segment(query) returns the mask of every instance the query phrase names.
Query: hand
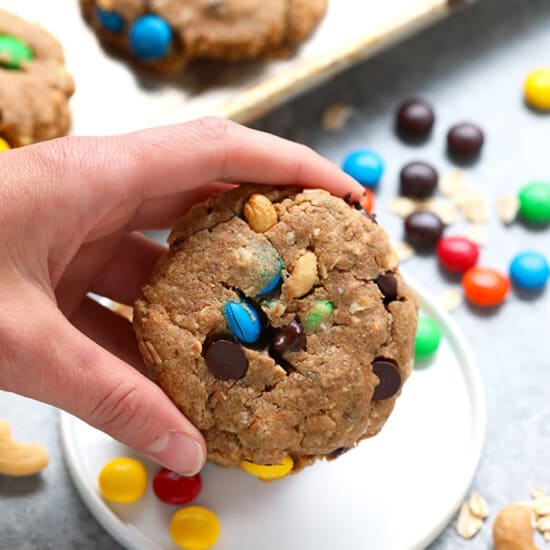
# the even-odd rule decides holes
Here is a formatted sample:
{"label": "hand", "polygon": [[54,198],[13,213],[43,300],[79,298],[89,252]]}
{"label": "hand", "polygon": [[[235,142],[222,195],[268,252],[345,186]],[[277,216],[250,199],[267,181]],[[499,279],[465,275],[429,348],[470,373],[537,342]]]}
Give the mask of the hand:
{"label": "hand", "polygon": [[94,138],[64,138],[0,154],[0,388],[50,403],[72,413],[170,469],[188,475],[198,472],[206,460],[205,440],[160,389],[143,374],[144,368],[130,323],[86,296],[89,291],[132,305],[164,248],[140,234],[137,229],[167,229],[194,203],[233,184],[243,182],[325,188],[335,194],[360,196],[363,188],[308,148],[219,119],[203,119],[191,123],[114,137]]}

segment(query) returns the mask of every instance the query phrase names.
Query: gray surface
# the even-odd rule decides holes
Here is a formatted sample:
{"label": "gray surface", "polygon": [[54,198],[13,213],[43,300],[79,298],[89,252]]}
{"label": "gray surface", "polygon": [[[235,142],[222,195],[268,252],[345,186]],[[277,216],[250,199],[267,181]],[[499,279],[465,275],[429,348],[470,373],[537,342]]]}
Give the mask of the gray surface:
{"label": "gray surface", "polygon": [[[550,3],[546,0],[485,0],[453,18],[341,75],[332,82],[280,109],[260,122],[259,127],[309,144],[338,163],[350,148],[369,145],[379,150],[389,164],[379,197],[380,220],[397,240],[401,234],[400,222],[384,212],[386,201],[396,193],[396,175],[403,162],[418,157],[430,160],[444,171],[448,166],[443,145],[445,132],[450,124],[467,117],[482,124],[488,134],[482,160],[466,171],[492,199],[504,192],[513,192],[530,178],[550,178],[550,116],[534,115],[523,106],[520,91],[525,73],[530,66],[550,64]],[[475,350],[486,387],[489,420],[486,446],[474,487],[487,498],[493,511],[506,503],[527,498],[530,487],[539,484],[550,486],[550,399],[550,362],[548,355],[550,291],[532,301],[514,292],[499,312],[481,313],[465,306],[454,314]],[[57,414],[51,409],[0,393],[0,411],[11,421],[20,439],[45,441],[51,451],[52,463],[40,478],[23,481],[0,478],[0,549],[119,548],[90,516],[76,494],[65,471],[59,447]],[[392,119],[396,103],[409,94],[419,94],[433,100],[437,110],[437,126],[430,142],[420,147],[404,146],[392,134]],[[538,232],[519,225],[504,229],[495,218],[489,226],[490,244],[482,253],[482,263],[506,270],[511,255],[525,248],[538,248],[550,255],[550,229]],[[441,275],[432,256],[428,256],[407,262],[406,269],[437,294],[458,283]],[[353,105],[355,114],[345,129],[336,134],[326,134],[319,125],[322,111],[336,101]],[[433,546],[432,550],[490,548],[490,529],[488,524],[474,541],[461,541],[450,527]]]}

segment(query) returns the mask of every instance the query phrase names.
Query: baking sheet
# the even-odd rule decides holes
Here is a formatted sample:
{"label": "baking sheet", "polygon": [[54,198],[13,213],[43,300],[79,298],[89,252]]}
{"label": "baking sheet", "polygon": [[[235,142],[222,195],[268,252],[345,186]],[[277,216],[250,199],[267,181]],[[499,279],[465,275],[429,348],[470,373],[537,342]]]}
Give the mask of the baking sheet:
{"label": "baking sheet", "polygon": [[122,59],[113,57],[103,50],[93,33],[81,17],[78,0],[0,0],[0,5],[32,21],[39,22],[58,37],[64,45],[68,65],[76,81],[77,91],[72,101],[74,117],[73,133],[94,135],[109,134],[191,119],[206,115],[219,115],[243,122],[252,120],[291,96],[307,89],[385,46],[452,12],[459,3],[446,0],[331,0],[327,15],[313,36],[289,59],[236,64],[204,63],[196,64],[175,79],[167,80],[139,71]]}

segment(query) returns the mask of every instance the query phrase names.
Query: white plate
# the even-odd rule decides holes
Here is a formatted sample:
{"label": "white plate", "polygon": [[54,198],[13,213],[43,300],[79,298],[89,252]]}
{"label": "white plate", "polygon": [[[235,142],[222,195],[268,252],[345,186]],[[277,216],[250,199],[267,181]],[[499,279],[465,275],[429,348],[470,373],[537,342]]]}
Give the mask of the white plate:
{"label": "white plate", "polygon": [[[213,510],[221,520],[222,531],[215,550],[366,550],[406,550],[426,547],[448,523],[457,509],[470,485],[480,457],[486,422],[483,387],[471,349],[455,323],[426,292],[413,285],[420,300],[422,312],[436,320],[442,327],[444,336],[435,359],[423,368],[414,371],[381,434],[332,462],[320,462],[297,475],[269,484],[262,483],[245,473],[208,464],[203,472],[203,490],[196,502]],[[97,492],[97,476],[103,465],[113,457],[133,454],[127,448],[72,416],[62,412],[61,431],[63,446],[69,470],[80,494],[99,522],[125,547],[143,550],[176,548],[168,533],[169,519],[177,508],[158,502],[150,487],[142,501],[132,505],[113,505],[105,502]],[[152,464],[148,464],[150,479],[158,469]]]}
{"label": "white plate", "polygon": [[210,114],[217,114],[241,121],[250,120],[291,96],[314,85],[395,41],[450,13],[453,9],[447,0],[385,0],[381,2],[350,0],[331,0],[329,11],[316,33],[290,59],[257,63],[237,64],[224,71],[218,67],[214,68],[217,83],[208,85],[202,82],[198,72],[188,71],[182,77],[169,81],[138,73],[128,64],[105,53],[93,33],[81,18],[78,0],[0,0],[0,6],[33,21],[39,22],[58,37],[64,47],[68,66],[75,78],[77,91],[72,101],[74,115],[73,134],[112,134],[156,125],[179,122]]}

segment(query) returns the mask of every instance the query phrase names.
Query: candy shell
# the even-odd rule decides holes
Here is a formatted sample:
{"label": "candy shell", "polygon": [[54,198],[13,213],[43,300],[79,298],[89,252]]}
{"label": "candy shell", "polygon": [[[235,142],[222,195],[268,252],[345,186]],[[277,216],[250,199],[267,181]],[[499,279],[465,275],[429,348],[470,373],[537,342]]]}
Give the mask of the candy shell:
{"label": "candy shell", "polygon": [[172,43],[172,30],[167,21],[157,15],[147,14],[134,21],[130,30],[129,39],[130,46],[134,54],[140,59],[146,61],[156,61],[168,57]]}
{"label": "candy shell", "polygon": [[175,544],[185,550],[207,550],[213,546],[217,541],[219,537],[221,528],[219,519],[212,511],[200,506],[189,506],[179,510],[172,516],[169,527],[170,534]]}
{"label": "candy shell", "polygon": [[550,67],[546,67],[533,70],[527,76],[524,86],[524,94],[526,102],[533,108],[542,111],[550,111]]}
{"label": "candy shell", "polygon": [[13,36],[6,34],[0,34],[0,67],[10,69],[19,70],[24,63],[32,61],[34,58],[34,54],[31,48],[21,40]]}
{"label": "candy shell", "polygon": [[158,499],[168,504],[177,505],[186,504],[193,500],[200,494],[202,487],[202,480],[200,474],[192,476],[184,476],[162,467],[153,478],[153,490]]}
{"label": "candy shell", "polygon": [[103,29],[113,33],[120,33],[124,29],[125,23],[123,16],[119,13],[113,10],[108,10],[102,9],[99,5],[96,8],[96,17]]}
{"label": "candy shell", "polygon": [[329,319],[334,310],[334,304],[328,300],[321,300],[316,302],[313,308],[305,319],[304,324],[305,331],[309,334],[317,329],[321,324]]}
{"label": "candy shell", "polygon": [[440,345],[441,337],[441,329],[437,323],[428,317],[419,317],[415,341],[415,358],[425,358],[429,357],[435,353]]}
{"label": "candy shell", "polygon": [[236,338],[241,342],[250,344],[255,342],[259,339],[261,332],[261,325],[259,317],[253,306],[247,302],[227,302],[224,307],[224,312],[230,329]]}
{"label": "candy shell", "polygon": [[374,151],[369,149],[362,149],[351,152],[346,158],[343,163],[342,168],[345,172],[356,180],[365,187],[373,189],[378,185],[384,171],[384,162],[380,155]]}
{"label": "candy shell", "polygon": [[514,257],[510,265],[510,278],[515,286],[524,290],[536,291],[544,288],[550,276],[550,266],[545,256],[537,252],[527,251],[519,254]]}
{"label": "candy shell", "polygon": [[530,222],[543,224],[550,222],[550,183],[539,181],[535,181],[527,184],[521,189],[518,196],[519,202],[519,214],[526,220]]}
{"label": "candy shell", "polygon": [[495,269],[479,267],[471,267],[464,275],[462,281],[463,289],[467,299],[473,304],[479,307],[493,307],[502,303],[509,292],[511,284],[509,279],[504,275]]}
{"label": "candy shell", "polygon": [[127,457],[118,457],[105,464],[99,475],[99,489],[102,496],[107,500],[119,503],[132,503],[138,501],[144,494],[147,488],[147,472],[144,465],[139,461],[135,459]]}
{"label": "candy shell", "polygon": [[294,465],[293,459],[289,456],[286,456],[280,464],[272,465],[264,465],[258,464],[245,460],[241,462],[241,468],[248,473],[262,480],[267,481],[278,479],[286,476],[291,472]]}
{"label": "candy shell", "polygon": [[458,273],[462,273],[472,267],[477,263],[479,255],[479,246],[467,238],[459,236],[441,237],[437,244],[437,254],[440,264],[449,271]]}
{"label": "candy shell", "polygon": [[11,147],[8,142],[4,139],[0,137],[0,152],[5,151],[11,149]]}

